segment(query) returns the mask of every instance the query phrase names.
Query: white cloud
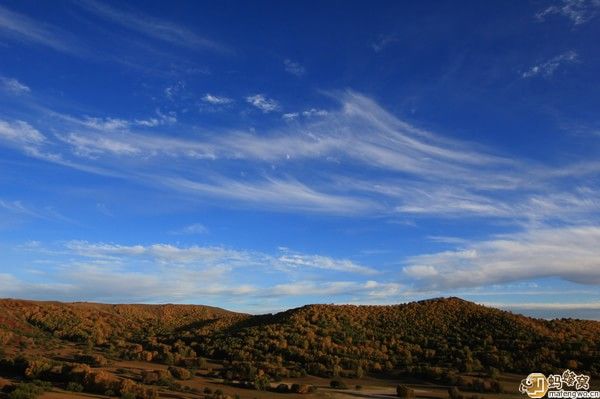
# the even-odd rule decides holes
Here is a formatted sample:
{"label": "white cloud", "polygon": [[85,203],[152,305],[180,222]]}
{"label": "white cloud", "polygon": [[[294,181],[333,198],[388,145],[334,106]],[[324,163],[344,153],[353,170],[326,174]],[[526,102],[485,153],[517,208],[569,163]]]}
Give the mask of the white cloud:
{"label": "white cloud", "polygon": [[220,298],[221,303],[226,303],[233,296],[244,295],[254,289],[246,285],[239,285],[231,286],[221,283],[208,283],[212,276],[201,272],[186,272],[180,271],[176,273],[164,271],[154,271],[153,273],[117,270],[113,268],[101,267],[93,263],[87,264],[83,263],[65,266],[44,283],[36,283],[20,280],[9,274],[0,274],[0,292],[5,296],[34,299],[46,299],[70,301],[93,301],[113,303],[117,302],[132,303],[175,302],[195,300],[207,301],[212,297]]}
{"label": "white cloud", "polygon": [[103,203],[97,203],[96,206],[96,210],[103,215],[110,217],[114,217],[114,215],[112,211]]}
{"label": "white cloud", "polygon": [[600,228],[592,226],[572,226],[549,228],[530,228],[523,232],[507,236],[499,236],[490,240],[465,244],[463,248],[451,251],[415,256],[408,259],[403,270],[406,275],[413,278],[421,285],[427,288],[440,289],[481,286],[548,277],[555,277],[581,284],[600,285]]}
{"label": "white cloud", "polygon": [[306,69],[300,64],[289,59],[285,59],[284,61],[284,65],[286,72],[299,77],[304,75],[306,73]]}
{"label": "white cloud", "polygon": [[222,247],[211,247],[193,246],[183,247],[160,243],[148,245],[123,245],[107,243],[92,243],[85,241],[70,241],[65,244],[65,248],[71,253],[88,258],[113,260],[120,259],[132,261],[134,259],[150,259],[166,264],[192,264],[198,267],[221,266],[229,269],[234,268],[254,266],[272,268],[285,272],[293,270],[303,272],[309,269],[318,269],[357,274],[377,274],[376,270],[346,259],[337,259],[320,255],[311,255],[288,251],[283,254],[275,255],[250,251],[235,250]]}
{"label": "white cloud", "polygon": [[299,268],[314,268],[337,271],[344,272],[349,272],[363,274],[377,274],[376,270],[372,268],[357,264],[351,260],[345,259],[334,259],[327,257],[316,255],[305,255],[284,251],[285,253],[278,257],[277,261],[288,267]]}
{"label": "white cloud", "polygon": [[400,285],[395,283],[382,283],[371,280],[365,281],[314,281],[307,278],[315,274],[307,269],[328,271],[333,270],[347,273],[348,277],[370,273],[369,269],[357,263],[322,256],[293,253],[309,262],[302,262],[302,268],[293,262],[280,259],[280,254],[273,255],[265,253],[230,249],[221,247],[183,246],[162,243],[143,245],[129,245],[110,243],[93,243],[85,241],[69,241],[57,247],[48,247],[39,243],[27,246],[28,253],[36,262],[44,262],[45,270],[50,272],[44,284],[32,283],[20,280],[8,273],[0,274],[0,293],[5,296],[45,299],[144,302],[176,302],[181,300],[205,303],[213,298],[223,306],[230,301],[230,297],[243,295],[246,300],[311,295],[377,297],[378,293],[385,292],[389,295],[397,295],[400,291]]}
{"label": "white cloud", "polygon": [[224,105],[232,103],[234,101],[231,99],[226,97],[220,96],[211,95],[210,93],[206,93],[204,97],[202,99],[203,101],[213,105]]}
{"label": "white cloud", "polygon": [[60,139],[71,146],[74,152],[79,156],[92,158],[105,153],[117,155],[130,155],[139,153],[141,150],[133,145],[123,141],[115,140],[106,137],[85,135],[74,133],[64,135],[60,135]]}
{"label": "white cloud", "polygon": [[177,123],[177,116],[175,112],[174,111],[170,111],[166,113],[162,112],[158,107],[155,111],[161,124],[173,124]]}
{"label": "white cloud", "polygon": [[202,224],[198,223],[194,223],[183,227],[179,229],[174,230],[170,232],[171,234],[180,235],[199,235],[206,234],[208,233],[208,229]]}
{"label": "white cloud", "polygon": [[160,120],[156,118],[150,118],[146,119],[138,119],[134,120],[134,123],[139,126],[148,127],[154,127],[158,126],[162,124],[161,120]]}
{"label": "white cloud", "polygon": [[209,182],[203,182],[180,178],[170,178],[161,180],[160,183],[177,190],[194,193],[203,197],[210,196],[214,198],[228,198],[242,203],[266,206],[278,209],[339,214],[345,214],[362,213],[374,206],[367,200],[351,198],[343,195],[338,195],[317,191],[299,181],[275,179],[252,181],[236,181],[222,177]]}
{"label": "white cloud", "polygon": [[121,130],[129,128],[130,123],[126,120],[115,118],[103,118],[87,117],[81,122],[86,126],[96,129],[103,130]]}
{"label": "white cloud", "polygon": [[328,115],[328,111],[320,109],[311,108],[302,112],[302,115],[306,117],[320,116],[324,116]]}
{"label": "white cloud", "polygon": [[3,209],[9,212],[19,214],[36,217],[40,216],[34,211],[25,206],[21,201],[15,200],[4,200],[0,198],[0,209]]}
{"label": "white cloud", "polygon": [[173,84],[169,86],[164,89],[164,94],[166,98],[170,100],[174,100],[176,96],[180,95],[180,93],[182,93],[185,88],[185,82],[181,81],[178,81]]}
{"label": "white cloud", "polygon": [[522,73],[522,78],[529,78],[537,76],[541,76],[548,77],[552,76],[559,67],[566,64],[574,63],[578,61],[578,54],[574,51],[567,51],[544,62],[533,66],[526,71]]}
{"label": "white cloud", "polygon": [[14,121],[6,121],[0,119],[0,140],[3,140],[20,145],[29,146],[36,146],[46,142],[46,137],[28,123],[20,120]]}
{"label": "white cloud", "polygon": [[262,296],[269,297],[311,296],[324,296],[328,297],[335,296],[348,296],[370,298],[380,297],[383,293],[391,303],[402,293],[402,286],[395,283],[379,283],[375,281],[358,282],[350,281],[335,281],[323,283],[318,283],[310,281],[302,281],[298,282],[294,282],[278,284],[262,292]]}
{"label": "white cloud", "polygon": [[[9,200],[0,198],[0,211],[5,211],[9,213],[27,217],[45,220],[58,220],[62,222],[71,222],[73,221],[65,217],[51,207],[47,206],[43,207],[38,207],[20,200]],[[27,245],[33,245],[34,240]]]}
{"label": "white cloud", "polygon": [[586,23],[597,15],[600,10],[600,0],[561,0],[556,4],[548,7],[536,14],[536,18],[543,21],[550,15],[560,15],[569,19],[575,25],[580,25]]}
{"label": "white cloud", "polygon": [[397,37],[393,35],[381,35],[376,41],[371,44],[371,48],[377,53],[381,52],[383,50],[392,44],[398,41]]}
{"label": "white cloud", "polygon": [[262,111],[263,113],[267,113],[275,111],[279,109],[279,105],[277,101],[273,99],[270,99],[261,94],[257,94],[250,96],[246,97],[246,101]]}
{"label": "white cloud", "polygon": [[0,82],[4,91],[14,94],[18,95],[30,93],[30,88],[16,79],[12,78],[8,78],[0,77]]}
{"label": "white cloud", "polygon": [[296,112],[292,113],[284,113],[281,118],[287,121],[291,121],[296,119],[299,115],[299,113]]}
{"label": "white cloud", "polygon": [[468,242],[465,239],[457,237],[441,236],[428,236],[427,239],[436,242],[450,244],[464,244]]}
{"label": "white cloud", "polygon": [[[270,306],[269,301],[309,296],[325,298],[329,301],[333,298],[350,298],[354,301],[372,301],[392,303],[402,296],[402,286],[394,283],[382,283],[374,281],[333,281],[327,282],[299,281],[260,285],[239,282],[235,283],[230,282],[222,275],[180,268],[175,272],[165,269],[145,273],[116,269],[92,263],[72,264],[62,268],[43,284],[24,281],[8,273],[0,273],[0,292],[2,296],[35,299],[74,301],[88,301],[118,303],[174,303],[178,302],[212,304],[223,307],[239,306],[238,299],[243,298],[246,304],[256,301],[265,304],[255,309],[261,312],[272,309],[264,307]],[[343,303],[349,299],[342,299]]]}

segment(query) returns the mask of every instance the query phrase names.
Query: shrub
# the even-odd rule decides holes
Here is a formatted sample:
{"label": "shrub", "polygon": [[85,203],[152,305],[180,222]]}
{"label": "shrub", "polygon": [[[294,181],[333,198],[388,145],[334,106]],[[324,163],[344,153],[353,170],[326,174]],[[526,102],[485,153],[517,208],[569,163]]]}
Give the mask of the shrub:
{"label": "shrub", "polygon": [[266,390],[271,387],[270,386],[270,382],[269,378],[266,374],[262,374],[264,375],[257,376],[254,381],[254,388],[257,390]]}
{"label": "shrub", "polygon": [[414,390],[404,385],[397,385],[396,390],[397,396],[401,398],[415,398],[415,394]]}
{"label": "shrub", "polygon": [[33,383],[33,384],[41,388],[45,391],[51,390],[52,388],[52,384],[48,381],[35,380],[31,382]]}
{"label": "shrub", "polygon": [[122,386],[132,385],[130,380],[120,380],[112,374],[102,370],[99,371],[93,371],[85,375],[82,385],[83,385],[86,391],[98,393],[102,393],[110,389],[121,392],[124,391],[117,389]]}
{"label": "shrub", "polygon": [[463,399],[463,395],[462,395],[459,390],[455,385],[448,390],[449,398],[452,399]]}
{"label": "shrub", "polygon": [[192,373],[186,369],[181,367],[169,366],[168,370],[176,379],[183,380],[187,380],[192,378]]}
{"label": "shrub", "polygon": [[492,380],[490,386],[490,390],[495,393],[503,393],[504,391],[504,387],[502,384],[502,383],[497,380]]}
{"label": "shrub", "polygon": [[172,381],[172,377],[171,373],[167,370],[158,370],[150,371],[146,370],[142,372],[142,383],[146,384],[169,385]]}
{"label": "shrub", "polygon": [[74,357],[77,362],[87,364],[96,367],[103,367],[107,365],[108,361],[104,356],[96,354],[79,354]]}
{"label": "shrub", "polygon": [[296,384],[292,384],[290,391],[293,393],[301,394],[305,394],[312,393],[316,391],[316,387],[310,385],[304,384],[300,384],[294,383]]}
{"label": "shrub", "polygon": [[84,388],[83,385],[80,384],[76,382],[69,382],[66,387],[66,390],[74,392],[82,392]]}
{"label": "shrub", "polygon": [[342,380],[338,379],[333,379],[335,380],[331,380],[330,385],[331,388],[336,389],[347,389],[347,385]]}
{"label": "shrub", "polygon": [[279,384],[276,388],[276,392],[282,393],[286,393],[290,392],[289,386],[287,384],[281,383],[283,384]]}
{"label": "shrub", "polygon": [[23,372],[24,376],[29,379],[34,379],[42,376],[49,371],[52,367],[52,363],[46,359],[40,358],[41,359],[29,360],[24,360],[25,369]]}
{"label": "shrub", "polygon": [[45,389],[43,387],[33,383],[20,383],[8,396],[9,399],[33,399],[37,398],[44,393]]}

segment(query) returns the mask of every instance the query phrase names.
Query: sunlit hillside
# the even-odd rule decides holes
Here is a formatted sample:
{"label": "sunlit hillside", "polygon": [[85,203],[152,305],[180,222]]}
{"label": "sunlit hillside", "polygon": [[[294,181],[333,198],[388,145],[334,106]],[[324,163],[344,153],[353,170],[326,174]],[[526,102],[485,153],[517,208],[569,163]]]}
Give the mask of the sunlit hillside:
{"label": "sunlit hillside", "polygon": [[[533,370],[548,373],[567,368],[597,376],[600,372],[600,322],[567,319],[550,321],[531,318],[479,305],[456,298],[442,298],[391,306],[309,305],[275,314],[253,316],[205,306],[183,305],[116,305],[1,300],[0,339],[2,346],[2,372],[4,377],[46,381],[64,389],[77,387],[86,392],[104,394],[133,392],[138,398],[151,397],[161,390],[192,390],[174,380],[192,381],[196,378],[226,388],[288,392],[275,382],[287,381],[291,384],[314,379],[332,381],[331,389],[343,388],[368,378],[385,381],[409,381],[457,388],[465,392],[499,394],[507,390],[506,375],[517,374],[525,375]],[[307,388],[293,388],[315,395],[313,384],[304,384]],[[110,365],[130,365],[115,369]]]}

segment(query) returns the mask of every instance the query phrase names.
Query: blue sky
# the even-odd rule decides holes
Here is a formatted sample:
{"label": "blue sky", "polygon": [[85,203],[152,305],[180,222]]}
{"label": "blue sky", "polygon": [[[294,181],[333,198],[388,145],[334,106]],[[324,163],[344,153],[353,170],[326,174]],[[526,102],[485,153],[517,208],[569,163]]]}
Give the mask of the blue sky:
{"label": "blue sky", "polygon": [[201,303],[250,312],[274,311],[307,303],[355,303],[384,304],[451,295],[536,316],[600,318],[600,121],[597,116],[600,103],[600,2],[593,0],[466,2],[219,2],[1,1],[0,10],[0,296],[71,301]]}

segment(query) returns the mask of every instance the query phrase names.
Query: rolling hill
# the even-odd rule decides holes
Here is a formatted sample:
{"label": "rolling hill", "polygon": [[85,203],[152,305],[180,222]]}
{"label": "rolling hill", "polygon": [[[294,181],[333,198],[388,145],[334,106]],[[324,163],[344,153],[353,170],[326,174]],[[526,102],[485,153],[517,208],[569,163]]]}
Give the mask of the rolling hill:
{"label": "rolling hill", "polygon": [[249,315],[206,306],[186,305],[115,305],[88,303],[40,302],[8,299],[0,300],[0,355],[7,359],[26,358],[47,359],[50,363],[61,360],[60,348],[70,344],[93,358],[131,360],[179,366],[189,369],[202,368],[207,359],[222,364],[211,372],[228,381],[252,381],[263,375],[276,380],[311,375],[332,378],[361,378],[366,375],[388,378],[407,375],[478,391],[494,391],[495,376],[505,372],[525,374],[535,371],[551,373],[570,368],[596,376],[600,374],[600,322],[570,319],[541,320],[475,304],[458,298],[438,298],[429,300],[389,306],[309,305],[275,314]]}

